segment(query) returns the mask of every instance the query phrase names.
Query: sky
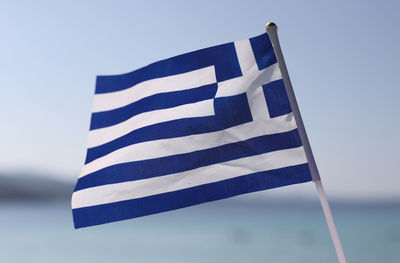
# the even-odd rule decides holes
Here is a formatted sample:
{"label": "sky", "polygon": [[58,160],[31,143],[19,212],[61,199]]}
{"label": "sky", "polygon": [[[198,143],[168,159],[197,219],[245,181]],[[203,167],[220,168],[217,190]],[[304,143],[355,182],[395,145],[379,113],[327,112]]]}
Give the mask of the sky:
{"label": "sky", "polygon": [[[76,180],[84,162],[92,101],[96,75],[108,75],[125,73],[159,60],[198,49],[255,36],[265,32],[265,24],[271,20],[278,25],[281,44],[298,102],[325,188],[331,196],[347,198],[400,199],[399,159],[400,155],[400,111],[399,107],[400,45],[400,1],[162,1],[8,1],[0,0],[0,115],[1,119],[0,140],[0,171],[11,173],[32,172],[70,181]],[[307,191],[312,186],[308,185],[297,188]],[[292,186],[280,193],[296,189]]]}

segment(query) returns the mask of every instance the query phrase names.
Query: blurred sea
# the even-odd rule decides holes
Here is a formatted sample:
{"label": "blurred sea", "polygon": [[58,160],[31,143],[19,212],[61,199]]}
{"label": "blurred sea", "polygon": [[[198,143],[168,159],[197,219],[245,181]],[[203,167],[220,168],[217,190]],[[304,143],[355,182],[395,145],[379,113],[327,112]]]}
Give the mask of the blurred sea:
{"label": "blurred sea", "polygon": [[[0,262],[22,262],[27,263],[42,262],[138,262],[142,263],[159,262],[208,262],[305,262],[337,262],[334,250],[319,203],[286,202],[282,203],[242,202],[237,198],[225,200],[155,215],[99,226],[74,230],[69,205],[66,201],[50,202],[0,202]],[[333,203],[332,209],[348,262],[377,262],[396,263],[400,262],[400,204],[367,204]]]}

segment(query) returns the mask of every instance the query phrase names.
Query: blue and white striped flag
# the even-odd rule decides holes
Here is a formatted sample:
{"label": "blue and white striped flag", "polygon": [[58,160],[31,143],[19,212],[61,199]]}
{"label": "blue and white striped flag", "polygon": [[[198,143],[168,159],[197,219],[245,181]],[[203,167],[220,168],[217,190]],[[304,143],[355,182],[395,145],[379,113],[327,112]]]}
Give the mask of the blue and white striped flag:
{"label": "blue and white striped flag", "polygon": [[75,227],[79,228],[158,213],[251,192],[310,181],[311,175],[272,45],[267,33],[256,37],[204,49],[157,62],[127,74],[112,76],[98,76],[96,86],[86,160],[72,197],[72,205]]}

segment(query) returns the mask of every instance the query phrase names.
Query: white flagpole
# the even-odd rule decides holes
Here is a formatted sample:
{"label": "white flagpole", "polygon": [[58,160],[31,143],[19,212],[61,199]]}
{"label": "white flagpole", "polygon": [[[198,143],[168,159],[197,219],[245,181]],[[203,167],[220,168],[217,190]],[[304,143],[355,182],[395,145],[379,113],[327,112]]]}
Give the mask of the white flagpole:
{"label": "white flagpole", "polygon": [[280,45],[277,30],[277,26],[271,22],[266,25],[266,31],[268,34],[271,42],[273,46],[284,84],[292,110],[298,129],[301,140],[303,145],[313,181],[315,183],[320,201],[323,209],[330,233],[331,237],[333,241],[337,256],[340,263],[346,263],[346,261],[340,240],[336,228],[328,202],[326,198],[319,173],[316,164],[311,148],[305,129],[297,103],[286,66]]}

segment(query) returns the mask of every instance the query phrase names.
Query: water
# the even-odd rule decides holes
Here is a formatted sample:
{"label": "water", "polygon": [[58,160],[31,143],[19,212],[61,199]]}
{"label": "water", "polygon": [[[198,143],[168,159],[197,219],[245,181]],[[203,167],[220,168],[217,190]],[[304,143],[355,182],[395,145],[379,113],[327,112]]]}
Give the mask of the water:
{"label": "water", "polygon": [[[0,203],[0,262],[61,262],[138,262],[142,263],[159,262],[231,262],[327,262],[337,262],[334,250],[324,218],[320,207],[313,205],[301,206],[284,204],[280,205],[253,205],[224,201],[213,203],[146,217],[77,230],[73,229],[71,212],[66,203]],[[337,205],[332,208],[348,262],[377,262],[396,263],[400,262],[400,209],[398,205]]]}

